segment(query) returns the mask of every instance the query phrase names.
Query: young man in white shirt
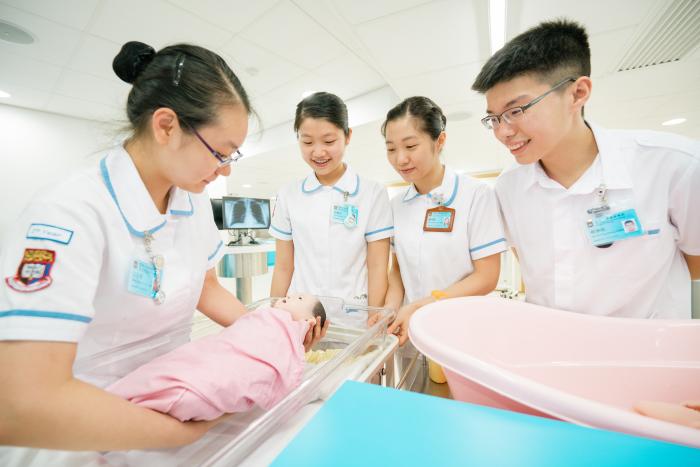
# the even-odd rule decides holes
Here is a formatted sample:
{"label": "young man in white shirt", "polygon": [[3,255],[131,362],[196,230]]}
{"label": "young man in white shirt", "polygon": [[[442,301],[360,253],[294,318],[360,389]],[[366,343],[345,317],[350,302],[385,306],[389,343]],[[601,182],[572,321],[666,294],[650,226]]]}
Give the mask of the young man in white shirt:
{"label": "young man in white shirt", "polygon": [[644,318],[691,318],[691,279],[700,279],[700,143],[680,136],[658,132],[608,130],[586,122],[582,111],[591,94],[590,52],[586,30],[572,21],[545,22],[513,38],[486,63],[471,88],[486,95],[487,115],[481,122],[511,151],[519,165],[501,174],[495,188],[505,223],[507,239],[518,255],[526,290],[527,301],[559,309],[599,315]]}

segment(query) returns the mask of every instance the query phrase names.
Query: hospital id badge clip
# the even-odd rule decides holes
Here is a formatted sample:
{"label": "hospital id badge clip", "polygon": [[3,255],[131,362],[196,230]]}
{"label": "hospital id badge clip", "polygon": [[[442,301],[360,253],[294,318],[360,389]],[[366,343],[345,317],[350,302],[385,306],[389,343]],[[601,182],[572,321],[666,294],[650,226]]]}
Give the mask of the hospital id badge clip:
{"label": "hospital id badge clip", "polygon": [[359,217],[359,211],[357,207],[351,204],[347,203],[348,193],[343,192],[344,200],[343,204],[333,204],[332,207],[331,219],[333,223],[339,223],[344,225],[348,228],[353,228],[357,226]]}
{"label": "hospital id badge clip", "polygon": [[152,247],[153,237],[151,232],[144,232],[144,243],[146,252],[149,257],[151,263],[137,259],[132,260],[127,287],[128,291],[132,293],[150,298],[158,305],[164,304],[165,299],[165,293],[161,290],[163,269],[164,265],[164,257],[153,252]]}
{"label": "hospital id badge clip", "polygon": [[440,205],[438,206],[427,210],[424,221],[423,230],[431,232],[452,232],[456,212],[455,209]]}
{"label": "hospital id badge clip", "polygon": [[149,262],[144,261],[137,259],[131,261],[129,273],[128,284],[127,288],[129,292],[149,298],[155,298],[155,290],[156,286],[155,282],[156,278],[156,273],[155,266]]}
{"label": "hospital id badge clip", "polygon": [[589,239],[593,245],[599,248],[608,248],[616,241],[622,240],[643,235],[644,231],[638,217],[635,209],[630,207],[631,203],[624,201],[614,204],[608,203],[607,198],[607,190],[604,184],[601,184],[595,192],[599,200],[599,206],[591,208],[586,211],[586,229]]}
{"label": "hospital id badge clip", "polygon": [[357,207],[353,205],[349,204],[334,204],[332,207],[332,222],[342,224],[349,228],[353,228],[357,226],[359,212]]}

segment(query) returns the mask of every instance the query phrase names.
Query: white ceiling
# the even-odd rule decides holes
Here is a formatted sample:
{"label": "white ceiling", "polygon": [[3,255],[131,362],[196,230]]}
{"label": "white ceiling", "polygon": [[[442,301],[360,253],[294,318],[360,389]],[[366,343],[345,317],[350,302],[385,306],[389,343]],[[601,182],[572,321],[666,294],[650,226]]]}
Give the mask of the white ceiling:
{"label": "white ceiling", "polygon": [[[305,91],[327,90],[347,100],[355,133],[346,158],[361,173],[387,184],[400,180],[386,160],[379,128],[386,111],[401,99],[413,95],[428,95],[448,113],[446,160],[455,168],[475,173],[499,169],[510,163],[510,157],[478,123],[485,107],[483,98],[468,88],[489,54],[488,0],[168,0],[0,0],[0,18],[30,31],[37,40],[28,47],[0,41],[0,88],[13,96],[1,103],[123,125],[124,107],[129,86],[118,79],[111,70],[111,60],[125,41],[140,40],[158,48],[177,42],[190,42],[212,48],[227,59],[251,95],[253,105],[260,117],[264,133],[251,132],[243,153],[251,154],[235,166],[227,191],[258,196],[272,196],[281,184],[306,173],[291,128],[295,107]],[[589,30],[593,59],[594,94],[586,110],[589,119],[608,126],[668,130],[700,139],[700,48],[696,48],[678,62],[618,73],[615,66],[663,7],[675,0],[508,0],[507,35],[508,39],[541,21],[563,16],[582,22]],[[664,128],[659,123],[677,116],[688,118],[685,124]],[[462,115],[461,121],[451,120],[450,115]]]}

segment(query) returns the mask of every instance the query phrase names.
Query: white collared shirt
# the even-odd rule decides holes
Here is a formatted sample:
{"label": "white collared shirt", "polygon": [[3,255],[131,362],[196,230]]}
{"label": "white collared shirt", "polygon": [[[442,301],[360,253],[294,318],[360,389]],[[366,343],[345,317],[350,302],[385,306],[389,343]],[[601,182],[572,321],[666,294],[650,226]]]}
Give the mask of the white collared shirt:
{"label": "white collared shirt", "polygon": [[[289,290],[319,295],[340,297],[349,302],[359,304],[367,304],[368,281],[367,266],[367,243],[393,236],[393,224],[387,190],[382,185],[359,176],[346,164],[346,171],[334,186],[322,186],[313,172],[303,180],[294,182],[282,188],[278,193],[270,229],[270,234],[277,239],[294,242],[294,271]],[[347,192],[347,203],[356,206],[359,212],[356,226],[351,228],[331,221],[332,205],[345,203],[343,194]]]}
{"label": "white collared shirt", "polygon": [[[599,315],[642,318],[690,318],[691,286],[688,269],[682,253],[700,256],[700,144],[683,137],[659,132],[610,130],[591,125],[600,152],[591,166],[568,190],[549,178],[539,163],[516,167],[503,173],[497,180],[496,189],[510,244],[516,248],[526,289],[526,301],[559,309]],[[607,186],[608,202],[630,199],[639,217],[644,235],[615,242],[608,248],[598,248],[592,245],[586,234],[586,210],[596,205],[596,190],[602,183]]]}
{"label": "white collared shirt", "polygon": [[[414,185],[409,186],[405,192],[397,194],[391,201],[395,228],[392,246],[398,260],[405,293],[405,302],[412,302],[430,295],[431,291],[446,288],[471,274],[474,270],[473,261],[497,254],[507,249],[494,191],[488,185],[464,174],[458,175],[446,166],[441,185],[425,195],[419,194]],[[435,232],[423,230],[426,211],[437,206],[439,202],[456,210],[452,232]]]}
{"label": "white collared shirt", "polygon": [[[114,148],[97,166],[78,173],[35,199],[10,229],[0,255],[0,270],[3,282],[0,286],[0,340],[28,340],[78,342],[77,360],[95,353],[149,337],[187,322],[191,319],[200,296],[206,271],[214,266],[222,253],[221,241],[206,194],[192,194],[176,188],[171,191],[167,215],[158,212],[130,157],[122,147]],[[133,259],[148,261],[144,243],[144,230],[153,233],[152,252],[164,256],[164,263],[161,289],[166,295],[164,304],[157,305],[153,299],[127,291],[129,272]],[[47,250],[54,253],[55,260],[49,271],[50,286],[34,291],[22,291],[23,283],[12,287],[7,283],[20,275],[18,268],[23,260],[25,249]],[[131,368],[112,368],[109,375],[76,375],[101,386],[105,385],[141,364],[134,358]]]}

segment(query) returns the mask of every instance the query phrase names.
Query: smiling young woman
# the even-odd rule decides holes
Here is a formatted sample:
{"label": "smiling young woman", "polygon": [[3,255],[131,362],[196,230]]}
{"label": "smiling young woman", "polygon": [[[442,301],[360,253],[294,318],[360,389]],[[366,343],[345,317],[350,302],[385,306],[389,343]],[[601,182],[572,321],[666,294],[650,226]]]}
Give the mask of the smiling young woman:
{"label": "smiling young woman", "polygon": [[293,291],[341,297],[348,303],[375,306],[383,306],[387,283],[387,269],[389,250],[389,238],[394,233],[387,191],[383,186],[358,175],[343,159],[353,131],[348,127],[347,107],[340,98],[330,93],[319,92],[305,98],[297,106],[294,126],[302,158],[313,171],[305,178],[283,187],[278,194],[270,232],[277,240],[277,253],[271,291],[271,296],[284,296]]}
{"label": "smiling young woman", "polygon": [[440,155],[447,139],[446,126],[447,120],[439,106],[426,97],[416,96],[405,100],[390,110],[382,127],[389,162],[409,187],[395,196],[391,202],[395,228],[391,269],[385,306],[399,310],[396,318],[389,328],[389,332],[398,334],[402,346],[408,338],[408,324],[413,313],[419,308],[438,299],[490,293],[496,286],[500,270],[500,253],[506,249],[505,241],[495,195],[489,186],[466,175],[459,175],[441,162]]}

